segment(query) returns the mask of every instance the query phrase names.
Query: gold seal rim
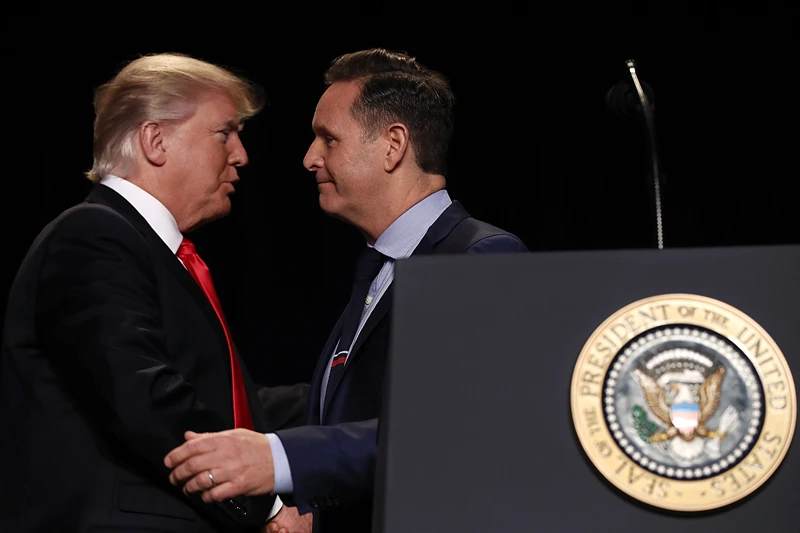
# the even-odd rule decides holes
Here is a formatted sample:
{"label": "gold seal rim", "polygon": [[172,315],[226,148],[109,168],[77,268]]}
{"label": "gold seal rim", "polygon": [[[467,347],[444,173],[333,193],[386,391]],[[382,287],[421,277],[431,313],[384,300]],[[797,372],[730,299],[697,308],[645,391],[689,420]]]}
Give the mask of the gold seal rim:
{"label": "gold seal rim", "polygon": [[[797,401],[796,388],[789,364],[777,343],[767,331],[748,314],[730,304],[711,297],[689,293],[665,293],[638,299],[616,310],[592,331],[580,351],[572,373],[570,395],[571,412],[574,430],[584,453],[601,476],[622,492],[638,501],[661,509],[691,513],[718,509],[742,500],[759,489],[767,480],[771,478],[783,462],[792,443],[797,423]],[[678,301],[702,304],[729,313],[750,327],[761,337],[777,359],[787,385],[788,406],[791,411],[782,429],[785,440],[773,462],[746,490],[702,504],[680,503],[655,499],[636,492],[608,472],[608,468],[593,449],[588,427],[582,420],[580,393],[582,370],[598,338],[628,313],[649,304]],[[631,340],[637,338],[651,330],[671,325],[695,325],[711,330],[736,346],[749,362],[759,380],[764,396],[762,400],[765,404],[762,425],[753,447],[731,468],[744,463],[755,453],[755,448],[767,425],[767,417],[775,418],[767,407],[766,388],[765,381],[758,363],[739,339],[708,325],[685,320],[665,320],[661,323],[653,325],[634,335],[617,349],[604,365],[603,382],[612,363]],[[700,480],[679,480],[662,476],[636,464],[631,460],[631,464],[642,471],[683,487],[695,487],[721,477],[726,472]],[[601,426],[604,433],[611,437],[611,432],[606,423],[601,395],[596,401],[602,420]],[[614,438],[609,438],[609,445],[613,453],[628,457]]]}

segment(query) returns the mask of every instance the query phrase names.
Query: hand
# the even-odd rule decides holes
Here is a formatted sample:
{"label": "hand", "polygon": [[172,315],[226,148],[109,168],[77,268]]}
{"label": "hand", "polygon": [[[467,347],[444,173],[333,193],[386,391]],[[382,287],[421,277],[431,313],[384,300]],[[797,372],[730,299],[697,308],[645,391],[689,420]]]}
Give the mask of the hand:
{"label": "hand", "polygon": [[235,429],[220,432],[199,434],[189,431],[185,433],[186,442],[171,451],[164,459],[165,465],[172,470],[169,477],[170,481],[174,486],[183,483],[183,493],[202,492],[202,498],[205,503],[217,502],[240,495],[251,496],[270,493],[274,487],[274,468],[270,444],[266,435],[245,429]]}
{"label": "hand", "polygon": [[309,512],[303,515],[299,515],[296,507],[291,507],[284,505],[272,520],[268,523],[264,529],[264,533],[311,533],[313,522],[313,514]]}

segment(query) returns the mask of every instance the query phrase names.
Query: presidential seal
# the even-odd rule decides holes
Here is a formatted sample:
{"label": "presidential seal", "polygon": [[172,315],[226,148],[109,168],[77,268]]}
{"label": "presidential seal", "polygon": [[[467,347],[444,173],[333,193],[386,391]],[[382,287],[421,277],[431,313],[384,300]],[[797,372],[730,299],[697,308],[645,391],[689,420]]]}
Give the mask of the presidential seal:
{"label": "presidential seal", "polygon": [[590,461],[609,482],[630,496],[645,503],[668,510],[694,512],[727,506],[755,491],[775,472],[790,446],[796,423],[797,403],[794,383],[784,355],[769,334],[749,316],[729,305],[707,297],[688,294],[667,294],[636,301],[613,314],[595,330],[583,347],[575,367],[571,385],[571,410],[577,436]]}

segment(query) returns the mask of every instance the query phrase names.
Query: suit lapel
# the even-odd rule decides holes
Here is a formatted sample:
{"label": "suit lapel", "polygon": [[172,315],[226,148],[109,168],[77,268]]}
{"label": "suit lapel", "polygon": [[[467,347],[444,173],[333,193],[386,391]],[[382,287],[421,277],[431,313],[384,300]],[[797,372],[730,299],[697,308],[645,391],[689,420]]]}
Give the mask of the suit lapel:
{"label": "suit lapel", "polygon": [[[343,381],[348,370],[361,355],[360,348],[373,330],[380,323],[391,308],[392,294],[392,286],[391,284],[377,303],[361,330],[346,361],[342,376],[332,389],[325,392],[326,398],[324,405],[323,417],[327,417],[329,410],[329,406],[334,395]],[[332,354],[333,348],[340,335],[341,325],[341,318],[326,347],[327,358],[325,358],[325,363],[322,369],[318,368],[320,384],[325,370]],[[319,403],[319,397],[316,402]]]}
{"label": "suit lapel", "polygon": [[87,197],[86,202],[100,204],[112,208],[128,220],[145,238],[175,277],[183,286],[202,311],[214,329],[227,354],[228,346],[222,325],[206,295],[177,258],[158,235],[141,215],[131,204],[115,191],[103,185],[97,185]]}
{"label": "suit lapel", "polygon": [[345,366],[345,371],[348,365],[356,358],[362,345],[379,322],[380,323],[391,308],[393,295],[393,284],[390,284],[382,296],[378,301],[375,307],[369,316],[358,336],[353,346],[352,353],[353,357],[349,357]]}
{"label": "suit lapel", "polygon": [[[331,390],[326,392],[326,400],[324,405],[323,420],[328,414],[331,401],[339,386],[344,380],[348,370],[360,356],[360,349],[375,327],[385,318],[392,306],[393,294],[393,282],[380,299],[361,330],[347,359],[342,376],[336,386]],[[436,245],[447,236],[460,221],[470,216],[458,201],[454,201],[429,228],[425,235],[411,255],[427,255],[436,253]],[[312,383],[312,390],[317,392],[316,397],[316,402],[311,406],[312,412],[312,424],[321,419],[318,415],[321,390],[323,385],[322,380],[341,329],[341,317],[327,343],[316,369]]]}
{"label": "suit lapel", "polygon": [[[435,245],[448,235],[455,225],[469,215],[458,202],[453,202],[431,226],[411,255],[426,255],[435,253]],[[347,370],[347,365],[357,357],[360,348],[368,336],[386,315],[392,307],[393,293],[393,282],[379,300],[357,338],[352,351],[353,357],[349,357],[344,369]]]}
{"label": "suit lapel", "polygon": [[[431,226],[411,255],[425,255],[435,253],[435,244],[447,236],[456,224],[469,215],[458,202],[453,202]],[[353,347],[353,352],[356,356],[359,349],[372,331],[391,309],[393,296],[393,282],[378,302],[361,331]]]}
{"label": "suit lapel", "polygon": [[[318,424],[321,420],[320,405],[322,397],[324,384],[323,381],[324,375],[330,362],[334,347],[338,341],[342,327],[343,316],[340,316],[330,335],[320,356],[313,375],[310,387],[308,413],[307,422],[312,425]],[[326,390],[326,395],[325,407],[324,412],[327,413],[331,397]]]}

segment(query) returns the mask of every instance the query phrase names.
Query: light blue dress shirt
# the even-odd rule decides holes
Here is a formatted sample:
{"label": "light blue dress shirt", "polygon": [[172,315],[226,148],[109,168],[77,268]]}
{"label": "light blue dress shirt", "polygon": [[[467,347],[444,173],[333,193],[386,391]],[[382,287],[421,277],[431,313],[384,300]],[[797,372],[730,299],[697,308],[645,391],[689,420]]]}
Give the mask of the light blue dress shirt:
{"label": "light blue dress shirt", "polygon": [[[374,247],[388,258],[370,287],[354,343],[375,306],[393,281],[395,261],[409,257],[427,232],[430,227],[453,202],[445,190],[440,190],[420,201],[404,213],[387,228],[376,241]],[[267,434],[272,450],[275,474],[275,488],[273,493],[291,493],[294,489],[288,459],[282,444],[278,436],[271,433]],[[328,364],[323,377],[320,404],[320,414],[324,403],[325,393],[330,371],[330,364]],[[338,344],[331,354],[331,359],[338,350]]]}

